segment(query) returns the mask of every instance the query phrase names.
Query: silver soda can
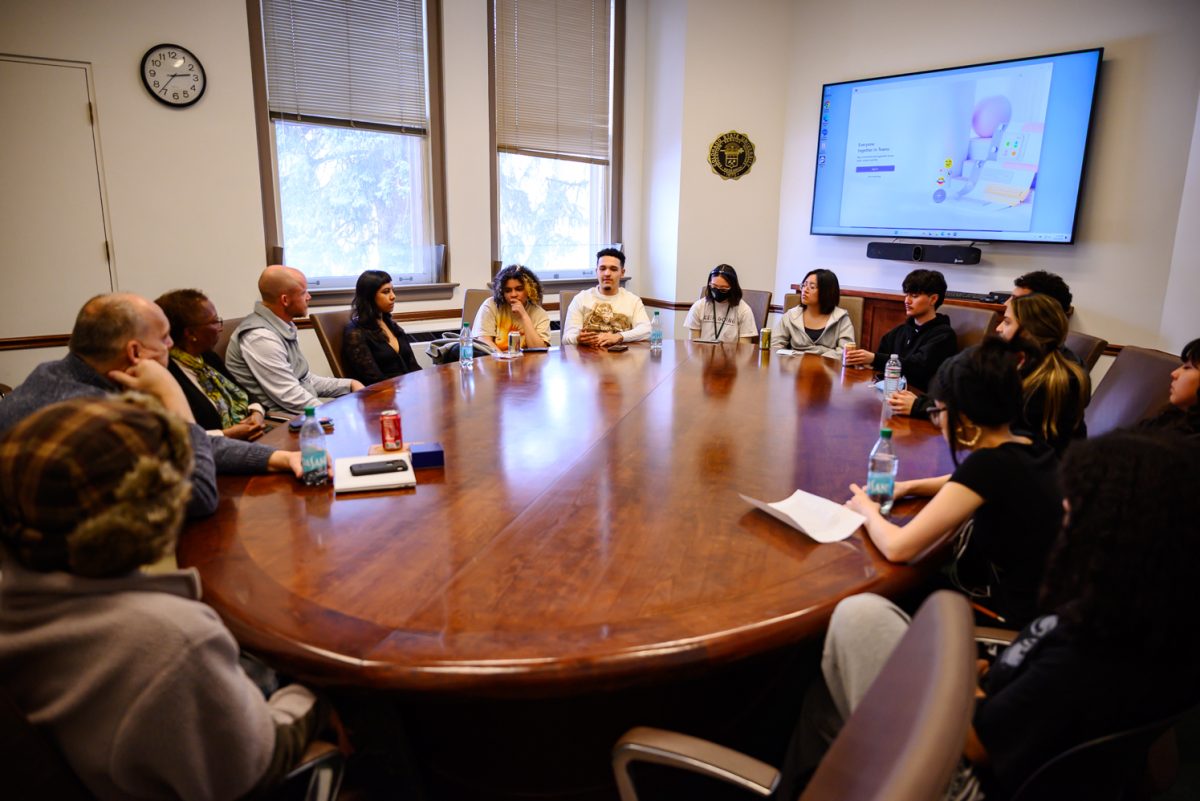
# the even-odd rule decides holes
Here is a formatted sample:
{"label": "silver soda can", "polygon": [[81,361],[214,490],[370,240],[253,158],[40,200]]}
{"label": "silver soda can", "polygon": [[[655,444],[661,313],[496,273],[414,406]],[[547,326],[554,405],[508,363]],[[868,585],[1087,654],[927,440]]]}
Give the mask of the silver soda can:
{"label": "silver soda can", "polygon": [[522,336],[520,332],[515,330],[510,330],[508,337],[508,349],[509,355],[514,357],[521,354],[521,342]]}
{"label": "silver soda can", "polygon": [[381,413],[380,420],[382,446],[386,450],[391,451],[400,450],[403,445],[401,419],[397,410],[386,410]]}
{"label": "silver soda can", "polygon": [[764,327],[760,332],[759,346],[760,350],[769,350],[771,341],[771,328]]}

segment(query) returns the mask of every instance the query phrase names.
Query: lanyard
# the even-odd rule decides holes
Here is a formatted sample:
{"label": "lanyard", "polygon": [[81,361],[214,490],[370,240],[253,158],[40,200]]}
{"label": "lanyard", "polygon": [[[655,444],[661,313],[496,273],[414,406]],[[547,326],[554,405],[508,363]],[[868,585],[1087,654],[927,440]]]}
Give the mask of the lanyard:
{"label": "lanyard", "polygon": [[728,304],[725,314],[721,320],[721,324],[718,329],[716,318],[715,302],[711,301],[713,309],[713,323],[714,335],[713,339],[716,341],[720,341],[720,337],[732,307]]}

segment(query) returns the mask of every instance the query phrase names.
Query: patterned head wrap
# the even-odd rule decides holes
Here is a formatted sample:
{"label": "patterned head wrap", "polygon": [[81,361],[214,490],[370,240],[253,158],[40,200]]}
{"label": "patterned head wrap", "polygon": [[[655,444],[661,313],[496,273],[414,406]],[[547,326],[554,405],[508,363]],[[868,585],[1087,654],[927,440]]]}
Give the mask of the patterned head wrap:
{"label": "patterned head wrap", "polygon": [[0,536],[18,560],[32,569],[43,571],[61,570],[88,577],[116,576],[157,560],[174,543],[191,488],[192,454],[186,426],[148,396],[130,393],[112,399],[80,398],[49,406],[26,418],[0,439]]}

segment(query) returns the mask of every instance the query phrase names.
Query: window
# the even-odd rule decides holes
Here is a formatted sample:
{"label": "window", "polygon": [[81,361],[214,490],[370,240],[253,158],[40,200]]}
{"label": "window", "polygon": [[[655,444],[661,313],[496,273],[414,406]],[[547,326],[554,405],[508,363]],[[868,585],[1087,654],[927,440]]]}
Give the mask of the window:
{"label": "window", "polygon": [[613,46],[621,0],[492,0],[492,92],[496,143],[494,252],[500,264],[521,263],[546,279],[592,276],[596,251],[619,239],[616,230],[616,144],[614,135],[616,68]]}
{"label": "window", "polygon": [[440,279],[440,227],[436,215],[428,76],[429,11],[423,0],[261,0],[266,89],[275,207],[275,243],[282,247],[289,265],[305,271],[313,288],[351,288],[362,270],[381,269],[391,273],[398,284],[430,283]]}

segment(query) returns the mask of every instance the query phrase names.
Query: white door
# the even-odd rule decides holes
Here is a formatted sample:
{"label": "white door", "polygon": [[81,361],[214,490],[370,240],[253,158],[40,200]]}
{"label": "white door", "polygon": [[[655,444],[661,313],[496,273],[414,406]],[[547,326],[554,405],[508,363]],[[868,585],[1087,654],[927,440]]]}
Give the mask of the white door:
{"label": "white door", "polygon": [[69,333],[78,309],[88,297],[113,290],[106,238],[99,165],[94,137],[86,65],[30,60],[0,55],[0,339]]}

